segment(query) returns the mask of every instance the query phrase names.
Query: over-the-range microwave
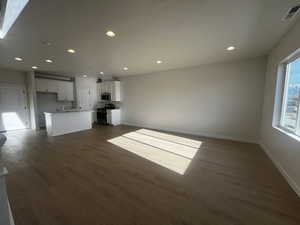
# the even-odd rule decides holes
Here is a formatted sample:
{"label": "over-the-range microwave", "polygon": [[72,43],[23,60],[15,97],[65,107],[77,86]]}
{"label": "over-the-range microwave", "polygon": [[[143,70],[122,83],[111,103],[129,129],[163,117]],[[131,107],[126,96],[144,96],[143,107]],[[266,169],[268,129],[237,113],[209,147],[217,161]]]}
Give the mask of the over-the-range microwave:
{"label": "over-the-range microwave", "polygon": [[111,99],[111,94],[107,92],[103,93],[101,95],[101,100],[108,101],[112,100]]}

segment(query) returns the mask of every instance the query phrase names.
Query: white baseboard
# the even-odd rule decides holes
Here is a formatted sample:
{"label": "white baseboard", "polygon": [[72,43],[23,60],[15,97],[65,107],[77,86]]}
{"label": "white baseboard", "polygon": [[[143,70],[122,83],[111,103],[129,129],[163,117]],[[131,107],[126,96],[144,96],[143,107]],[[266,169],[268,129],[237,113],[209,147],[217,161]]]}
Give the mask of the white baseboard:
{"label": "white baseboard", "polygon": [[261,143],[260,144],[261,148],[262,148],[275,165],[282,175],[286,180],[288,183],[298,196],[299,198],[300,196],[300,188],[296,182],[295,181],[281,165],[272,155],[270,151],[266,146],[265,144]]}
{"label": "white baseboard", "polygon": [[223,139],[228,140],[242,142],[258,144],[258,141],[244,138],[235,137],[219,135],[215,134],[205,133],[195,132],[185,131],[181,129],[180,130],[174,129],[165,128],[153,126],[149,126],[141,124],[132,123],[130,122],[122,121],[121,124],[131,126],[137,127],[144,128],[154,129],[169,132],[173,132],[191,135],[206,137],[211,138]]}

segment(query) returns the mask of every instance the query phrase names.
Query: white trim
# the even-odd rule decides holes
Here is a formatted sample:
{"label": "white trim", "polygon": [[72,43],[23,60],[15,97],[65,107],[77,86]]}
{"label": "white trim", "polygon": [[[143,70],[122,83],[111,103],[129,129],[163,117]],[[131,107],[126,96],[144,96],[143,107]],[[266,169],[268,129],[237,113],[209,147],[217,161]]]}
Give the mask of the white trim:
{"label": "white trim", "polygon": [[253,139],[240,138],[236,137],[220,135],[216,134],[208,133],[196,132],[192,132],[179,129],[162,128],[162,127],[151,126],[134,123],[129,122],[125,121],[122,121],[121,124],[131,126],[143,128],[154,129],[169,132],[174,132],[179,133],[192,135],[205,137],[212,138],[229,140],[234,141],[250,143],[258,144],[258,141]]}
{"label": "white trim", "polygon": [[9,173],[8,172],[6,168],[5,167],[1,169],[0,170],[0,177],[5,176]]}
{"label": "white trim", "polygon": [[286,135],[300,142],[300,136],[299,136],[294,133],[290,131],[285,129],[286,128],[278,127],[274,126],[273,128]]}
{"label": "white trim", "polygon": [[290,77],[289,75],[290,71],[290,64],[288,63],[284,63],[284,79],[280,82],[283,82],[282,89],[283,90],[280,90],[282,95],[281,104],[281,112],[279,124],[281,126],[283,126],[283,123],[286,110],[287,106],[287,102],[288,98],[287,99],[288,89],[288,85]]}
{"label": "white trim", "polygon": [[9,216],[10,221],[10,225],[15,225],[12,213],[11,208],[9,201],[6,202],[8,202]]}
{"label": "white trim", "polygon": [[[280,90],[279,91],[277,86],[276,88],[276,92],[280,92],[279,93],[281,97],[280,108],[281,106],[279,121],[275,121],[275,124],[274,122],[274,118],[278,118],[274,116],[274,112],[273,114],[273,125],[282,127],[285,129],[290,131],[296,135],[300,133],[300,114],[299,105],[298,107],[298,111],[296,121],[296,128],[294,129],[286,127],[285,127],[283,122],[285,117],[287,107],[288,97],[288,91],[289,87],[288,87],[290,79],[290,64],[294,62],[299,59],[300,59],[300,49],[296,49],[298,50],[292,54],[282,61],[279,65],[278,70],[283,67],[283,70],[279,72],[278,71],[277,82],[280,82],[281,86]],[[276,101],[280,101],[276,99],[279,97],[275,97],[275,107],[276,105]],[[300,99],[300,94],[299,92],[299,97],[298,102]]]}
{"label": "white trim", "polygon": [[286,180],[290,186],[295,192],[298,196],[299,198],[300,196],[300,187],[296,182],[288,173],[281,165],[272,155],[268,148],[267,148],[265,144],[261,143],[260,142],[260,146],[272,161],[275,165],[279,171]]}

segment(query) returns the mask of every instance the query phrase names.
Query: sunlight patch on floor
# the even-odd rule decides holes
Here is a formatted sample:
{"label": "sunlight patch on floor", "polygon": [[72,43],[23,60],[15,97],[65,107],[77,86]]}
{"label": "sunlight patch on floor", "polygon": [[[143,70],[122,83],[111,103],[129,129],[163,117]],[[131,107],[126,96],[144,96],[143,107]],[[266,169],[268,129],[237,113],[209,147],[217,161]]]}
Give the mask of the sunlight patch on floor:
{"label": "sunlight patch on floor", "polygon": [[200,141],[184,138],[178,136],[165,134],[160,132],[143,129],[134,132],[130,132],[118,137],[109,140],[107,141],[126,150],[148,160],[182,175],[184,174],[190,163],[195,156],[201,145]]}
{"label": "sunlight patch on floor", "polygon": [[19,117],[16,112],[8,112],[6,113],[2,113],[1,118],[2,116],[2,120],[4,127],[5,130],[8,131],[21,129],[25,129],[26,127]]}
{"label": "sunlight patch on floor", "polygon": [[136,131],[136,132],[151,136],[159,138],[165,140],[174,142],[180,144],[189,146],[195,148],[199,149],[202,143],[201,141],[193,140],[194,139],[185,138],[178,136],[164,133],[156,131],[145,129],[140,129]]}

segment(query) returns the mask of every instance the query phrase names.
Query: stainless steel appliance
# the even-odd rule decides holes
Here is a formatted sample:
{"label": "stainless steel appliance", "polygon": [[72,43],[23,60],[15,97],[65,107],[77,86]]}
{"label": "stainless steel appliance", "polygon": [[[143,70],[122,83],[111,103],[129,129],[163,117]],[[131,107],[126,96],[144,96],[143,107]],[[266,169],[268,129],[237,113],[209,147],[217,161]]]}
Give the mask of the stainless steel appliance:
{"label": "stainless steel appliance", "polygon": [[107,125],[108,125],[107,118],[107,109],[114,109],[116,108],[114,104],[108,103],[110,104],[104,104],[106,105],[102,108],[98,108],[97,111],[97,120],[98,124]]}
{"label": "stainless steel appliance", "polygon": [[101,96],[101,100],[106,101],[111,101],[111,94],[108,92],[104,92],[106,93],[102,93]]}

